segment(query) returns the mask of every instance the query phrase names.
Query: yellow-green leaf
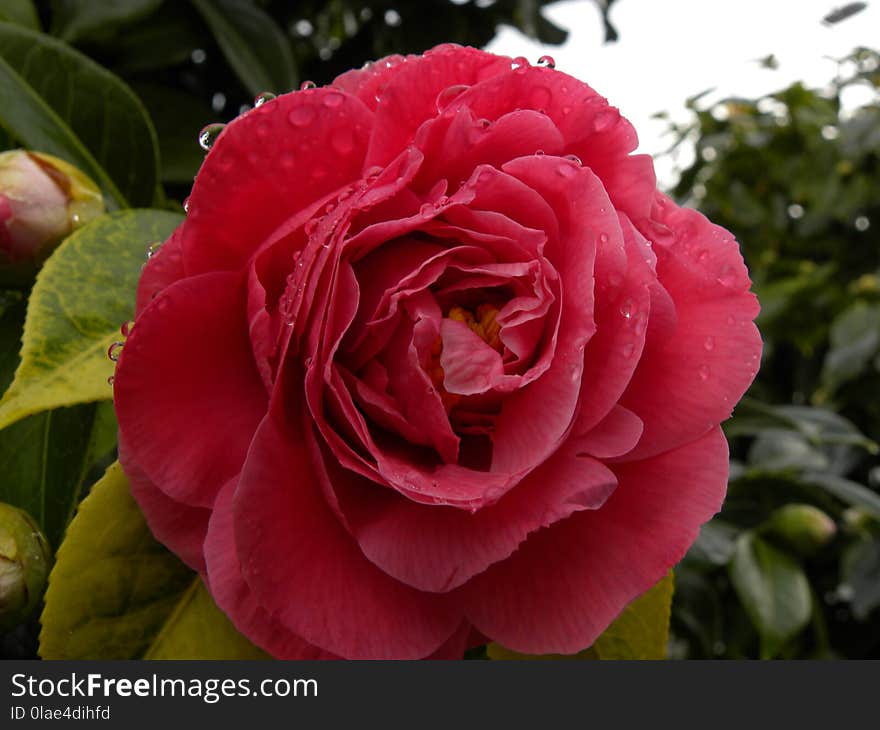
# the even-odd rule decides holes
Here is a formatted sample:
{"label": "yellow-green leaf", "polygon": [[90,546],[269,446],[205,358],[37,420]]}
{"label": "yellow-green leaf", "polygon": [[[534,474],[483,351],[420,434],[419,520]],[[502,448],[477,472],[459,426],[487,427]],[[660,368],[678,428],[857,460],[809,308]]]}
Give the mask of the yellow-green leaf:
{"label": "yellow-green leaf", "polygon": [[654,586],[627,606],[590,648],[573,655],[545,655],[537,656],[520,654],[494,643],[487,646],[487,653],[490,659],[501,660],[518,659],[662,659],[666,657],[672,596],[674,583],[672,571]]}
{"label": "yellow-green leaf", "polygon": [[206,591],[199,577],[155,540],[129,490],[128,482],[118,463],[111,466],[82,503],[57,554],[56,563],[50,575],[41,622],[40,655],[46,659],[127,659],[131,658],[238,659],[262,658],[264,654],[237,632]]}
{"label": "yellow-green leaf", "polygon": [[21,360],[12,383],[0,402],[0,429],[38,411],[111,398],[111,391],[107,381],[113,370],[113,364],[108,360],[107,349],[119,336],[120,325],[133,316],[136,288],[149,244],[166,239],[183,218],[177,213],[155,210],[128,210],[101,217],[68,237],[49,259],[39,273],[29,301],[22,342]]}

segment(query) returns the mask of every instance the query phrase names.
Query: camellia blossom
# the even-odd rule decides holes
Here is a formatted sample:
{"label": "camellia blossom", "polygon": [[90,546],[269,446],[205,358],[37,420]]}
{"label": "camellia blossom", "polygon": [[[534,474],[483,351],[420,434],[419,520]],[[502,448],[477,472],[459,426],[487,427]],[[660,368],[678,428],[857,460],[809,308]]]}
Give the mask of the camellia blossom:
{"label": "camellia blossom", "polygon": [[329,87],[305,88],[264,102],[229,124],[214,142],[194,184],[185,221],[150,260],[139,283],[136,322],[121,352],[114,384],[122,464],[154,535],[202,575],[216,601],[240,631],[278,658],[460,658],[467,646],[491,640],[523,653],[574,653],[590,645],[627,604],[669,572],[724,500],[729,450],[719,427],[757,373],[762,343],[753,321],[759,309],[737,243],[730,233],[657,192],[651,158],[630,153],[638,146],[634,128],[593,89],[557,69],[456,46],[441,46],[420,56],[390,57],[342,75]]}

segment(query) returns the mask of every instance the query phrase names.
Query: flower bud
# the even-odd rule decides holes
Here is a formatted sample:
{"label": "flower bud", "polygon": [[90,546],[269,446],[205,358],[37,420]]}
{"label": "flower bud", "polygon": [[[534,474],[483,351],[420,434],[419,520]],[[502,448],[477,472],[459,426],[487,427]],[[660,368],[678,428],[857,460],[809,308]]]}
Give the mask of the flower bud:
{"label": "flower bud", "polygon": [[32,519],[26,512],[4,503],[0,503],[0,632],[7,631],[28,620],[41,600],[49,571],[51,559],[48,543]]}
{"label": "flower bud", "polygon": [[833,538],[837,530],[835,522],[823,511],[811,505],[794,503],[786,505],[775,511],[767,522],[767,528],[769,532],[779,538],[801,555],[810,555],[826,544]]}
{"label": "flower bud", "polygon": [[42,263],[59,243],[76,228],[92,220],[105,211],[101,192],[92,180],[67,162],[47,154],[17,150],[0,153],[0,284],[27,284]]}

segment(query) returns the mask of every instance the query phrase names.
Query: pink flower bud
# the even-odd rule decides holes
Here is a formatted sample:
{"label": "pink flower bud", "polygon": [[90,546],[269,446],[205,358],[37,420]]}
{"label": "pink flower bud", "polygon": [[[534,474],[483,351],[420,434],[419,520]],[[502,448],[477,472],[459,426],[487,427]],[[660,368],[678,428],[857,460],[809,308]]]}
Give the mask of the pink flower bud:
{"label": "pink flower bud", "polygon": [[104,212],[104,206],[100,191],[93,181],[77,169],[62,160],[47,154],[17,150],[0,153],[0,283],[23,283],[29,280],[42,263],[60,242],[76,228],[90,221]]}

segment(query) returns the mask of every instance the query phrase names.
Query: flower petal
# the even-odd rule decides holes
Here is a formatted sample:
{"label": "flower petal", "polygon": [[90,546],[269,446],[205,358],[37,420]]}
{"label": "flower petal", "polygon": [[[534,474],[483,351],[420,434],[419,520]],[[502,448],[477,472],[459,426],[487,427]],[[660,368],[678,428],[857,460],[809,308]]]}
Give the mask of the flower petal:
{"label": "flower petal", "polygon": [[245,316],[243,276],[222,272],[184,279],[167,288],[142,312],[123,349],[114,379],[114,396],[120,432],[128,447],[131,458],[157,487],[174,500],[198,507],[210,507],[220,487],[240,470],[250,440],[266,409],[267,396],[253,361]]}
{"label": "flower petal", "polygon": [[[244,576],[260,603],[287,628],[314,645],[341,656],[368,659],[425,657],[440,647],[459,627],[463,617],[450,600],[418,591],[387,576],[367,560],[329,508],[313,470],[302,430],[298,425],[283,421],[278,408],[265,417],[254,439],[234,500],[235,536]],[[288,403],[283,406],[291,411],[297,405]]]}
{"label": "flower petal", "polygon": [[601,509],[579,513],[531,536],[511,557],[491,567],[462,587],[468,617],[479,631],[511,649],[529,654],[574,653],[590,646],[627,604],[657,582],[683,555],[696,538],[700,526],[719,509],[725,494],[728,470],[728,447],[719,427],[696,441],[654,458],[614,467],[620,484]]}

